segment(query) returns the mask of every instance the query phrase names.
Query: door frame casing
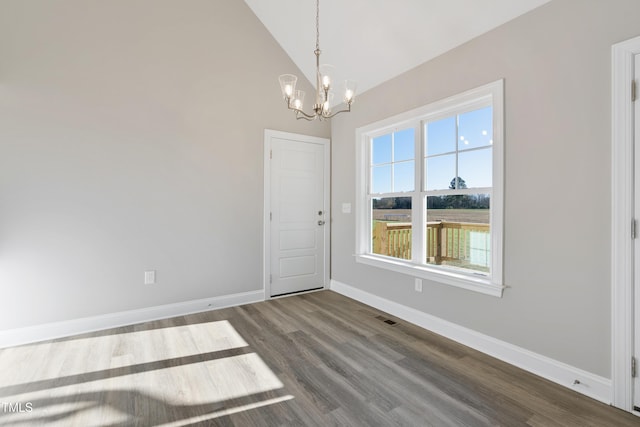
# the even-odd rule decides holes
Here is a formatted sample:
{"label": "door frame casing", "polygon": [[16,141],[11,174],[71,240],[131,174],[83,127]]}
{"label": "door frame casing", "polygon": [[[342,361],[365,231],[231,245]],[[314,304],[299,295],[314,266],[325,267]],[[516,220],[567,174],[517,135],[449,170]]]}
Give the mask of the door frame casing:
{"label": "door frame casing", "polygon": [[640,54],[640,36],[614,45],[612,49],[612,212],[611,282],[612,290],[612,365],[611,369],[612,383],[612,405],[633,413],[633,379],[631,375],[631,360],[633,356],[634,334],[633,328],[634,316],[633,296],[634,292],[634,242],[631,235],[634,218],[634,112],[631,97],[631,84],[634,79],[634,56]]}
{"label": "door frame casing", "polygon": [[323,274],[324,278],[323,289],[328,288],[330,279],[330,246],[331,226],[330,193],[330,139],[269,129],[264,130],[264,169],[263,230],[263,285],[265,300],[271,299],[271,288],[270,284],[271,266],[271,221],[270,217],[271,209],[271,159],[272,139],[276,138],[323,145],[323,161],[324,165],[323,174],[323,202],[326,222],[323,228],[324,250],[324,270]]}

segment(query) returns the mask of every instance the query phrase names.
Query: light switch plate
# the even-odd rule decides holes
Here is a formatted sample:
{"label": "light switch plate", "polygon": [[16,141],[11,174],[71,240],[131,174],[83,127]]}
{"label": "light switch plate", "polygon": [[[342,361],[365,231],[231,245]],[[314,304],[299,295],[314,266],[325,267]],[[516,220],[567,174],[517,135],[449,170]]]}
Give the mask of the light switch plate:
{"label": "light switch plate", "polygon": [[156,272],[155,270],[151,270],[149,271],[145,271],[144,274],[144,284],[155,284],[156,280]]}

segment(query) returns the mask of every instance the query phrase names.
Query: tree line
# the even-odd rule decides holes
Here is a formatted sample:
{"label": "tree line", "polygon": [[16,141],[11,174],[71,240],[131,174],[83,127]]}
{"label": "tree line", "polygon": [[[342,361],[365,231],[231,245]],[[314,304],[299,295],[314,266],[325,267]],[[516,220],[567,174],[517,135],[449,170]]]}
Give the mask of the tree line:
{"label": "tree line", "polygon": [[[490,209],[490,198],[488,194],[472,194],[470,195],[453,195],[427,196],[427,209]],[[372,209],[412,209],[412,197],[391,197],[389,198],[373,199]],[[451,181],[449,189],[466,189],[467,186],[463,178],[457,177]]]}
{"label": "tree line", "polygon": [[[427,197],[427,209],[490,209],[490,197],[486,194],[475,194],[473,195],[453,195],[431,196]],[[412,197],[390,197],[392,198],[373,199],[373,209],[412,209]]]}

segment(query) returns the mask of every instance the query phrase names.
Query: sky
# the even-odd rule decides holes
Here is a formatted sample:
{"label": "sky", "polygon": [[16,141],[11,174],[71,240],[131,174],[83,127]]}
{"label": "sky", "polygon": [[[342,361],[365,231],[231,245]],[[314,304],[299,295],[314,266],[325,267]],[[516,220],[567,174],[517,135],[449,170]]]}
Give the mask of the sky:
{"label": "sky", "polygon": [[[491,106],[435,121],[425,123],[425,133],[426,138],[424,150],[425,157],[419,160],[426,163],[425,185],[426,191],[448,189],[453,178],[457,175],[464,180],[468,188],[492,187],[492,108]],[[415,154],[415,128],[407,128],[375,138],[372,142],[372,193],[409,192],[414,190]]]}

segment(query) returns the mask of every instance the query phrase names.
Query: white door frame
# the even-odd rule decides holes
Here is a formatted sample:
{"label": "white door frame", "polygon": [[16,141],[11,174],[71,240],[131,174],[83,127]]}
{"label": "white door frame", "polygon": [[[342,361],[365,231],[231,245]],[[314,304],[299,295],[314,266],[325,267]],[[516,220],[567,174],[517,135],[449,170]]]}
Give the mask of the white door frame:
{"label": "white door frame", "polygon": [[633,107],[631,99],[631,84],[634,78],[634,56],[640,53],[640,36],[630,40],[613,45],[612,50],[612,243],[611,257],[612,311],[612,404],[621,409],[633,412],[633,380],[631,376],[631,358],[633,354],[633,323],[634,253],[633,249],[634,243],[631,237],[631,230],[634,212],[634,124]]}
{"label": "white door frame", "polygon": [[271,223],[270,216],[271,208],[270,204],[271,198],[271,139],[276,138],[320,144],[323,146],[324,158],[324,178],[323,182],[324,190],[323,202],[324,206],[326,222],[323,228],[324,246],[324,289],[328,288],[330,277],[330,232],[331,222],[330,199],[330,139],[280,131],[265,129],[264,136],[264,200],[263,229],[263,286],[265,293],[265,299],[271,299],[271,288],[270,284],[271,268],[271,252],[270,248],[271,234]]}

